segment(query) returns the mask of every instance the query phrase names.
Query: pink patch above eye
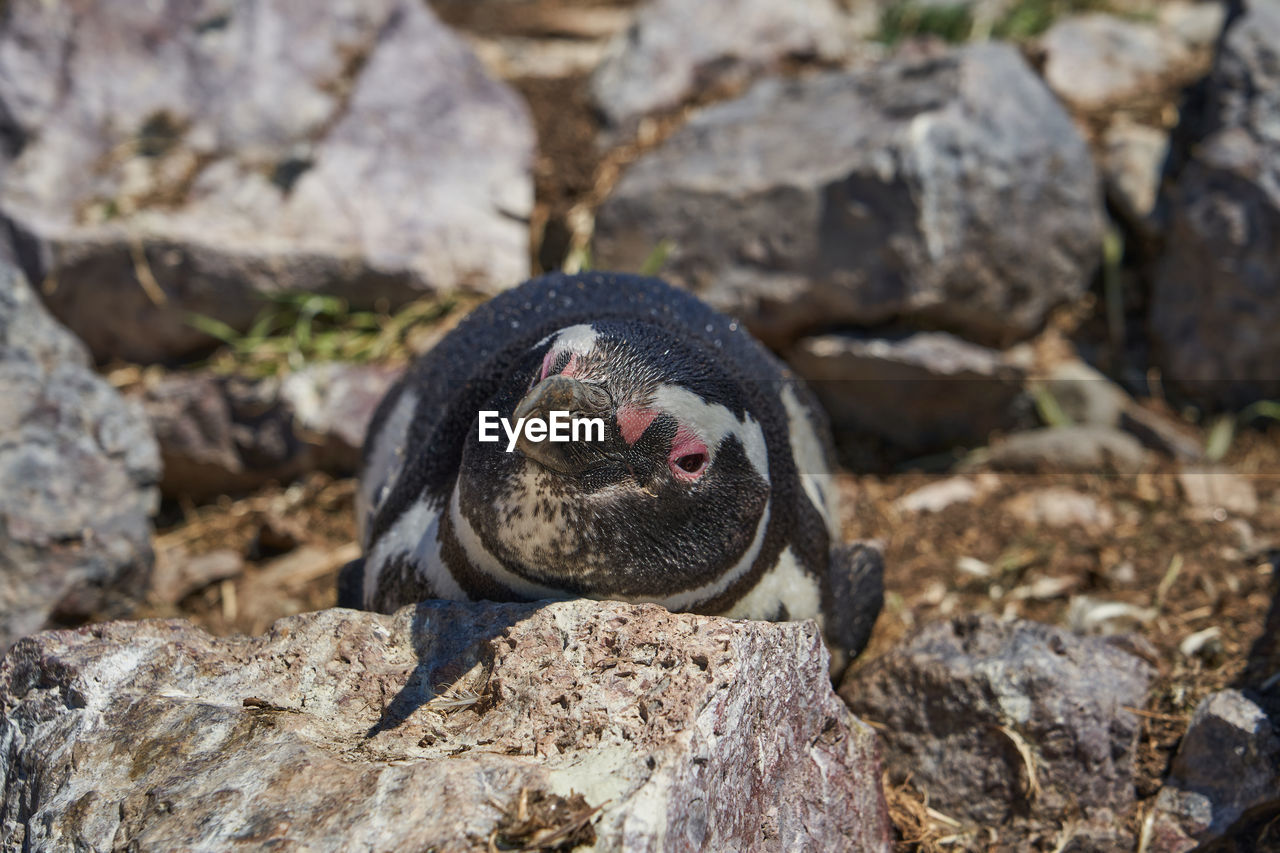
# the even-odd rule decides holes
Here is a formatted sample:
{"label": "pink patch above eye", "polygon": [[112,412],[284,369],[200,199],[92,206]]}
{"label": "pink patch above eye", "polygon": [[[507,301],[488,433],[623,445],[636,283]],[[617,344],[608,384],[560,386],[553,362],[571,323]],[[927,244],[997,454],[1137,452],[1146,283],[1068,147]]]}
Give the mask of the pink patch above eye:
{"label": "pink patch above eye", "polygon": [[[546,379],[550,373],[553,366],[563,351],[553,348],[546,353],[542,362],[539,381]],[[573,378],[577,371],[576,363],[578,356],[575,352],[570,358],[564,369],[558,373],[560,375]]]}
{"label": "pink patch above eye", "polygon": [[641,437],[655,418],[657,413],[652,410],[641,409],[626,405],[618,407],[616,416],[620,432],[625,442],[630,445],[634,445]]}

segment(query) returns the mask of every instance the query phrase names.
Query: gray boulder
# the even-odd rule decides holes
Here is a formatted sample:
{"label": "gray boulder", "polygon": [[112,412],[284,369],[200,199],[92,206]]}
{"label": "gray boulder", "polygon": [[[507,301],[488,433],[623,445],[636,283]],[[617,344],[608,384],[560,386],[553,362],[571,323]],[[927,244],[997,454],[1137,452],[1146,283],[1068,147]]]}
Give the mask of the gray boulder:
{"label": "gray boulder", "polygon": [[156,445],[143,413],[85,366],[83,346],[46,314],[20,273],[0,262],[0,410],[0,651],[20,637],[53,624],[73,624],[93,616],[122,615],[144,591],[152,565],[150,514],[155,510],[159,461]]}
{"label": "gray boulder", "polygon": [[873,731],[853,717],[831,690],[821,638],[813,623],[771,624],[669,613],[658,606],[580,601],[523,605],[427,602],[389,615],[334,609],[283,619],[261,638],[214,638],[184,622],[117,623],[24,639],[0,665],[1,848],[6,851],[71,847],[153,850],[283,846],[304,849],[542,849],[596,841],[596,850],[717,849],[750,850],[837,849],[889,851],[889,828]]}
{"label": "gray boulder", "polygon": [[641,6],[628,30],[614,37],[607,54],[591,78],[592,97],[609,129],[626,129],[644,115],[681,106],[685,102],[708,91],[744,83],[791,57],[831,61],[842,59],[854,42],[847,35],[848,25],[835,0],[794,0],[785,4],[766,0],[712,0],[691,4],[675,0],[653,0]]}
{"label": "gray boulder", "polygon": [[[878,725],[890,778],[911,778],[918,789],[928,792],[930,806],[951,817],[984,825],[1021,821],[1042,827],[1076,826],[1076,831],[1119,826],[1124,813],[1135,804],[1134,765],[1142,721],[1125,707],[1142,707],[1153,668],[1143,660],[1105,640],[1082,638],[1058,628],[1031,622],[1000,622],[989,616],[972,616],[927,626],[912,639],[846,678],[840,692],[856,713]],[[1123,840],[1117,836],[1113,849],[1122,849]]]}
{"label": "gray boulder", "polygon": [[358,470],[365,430],[380,400],[401,371],[396,367],[317,362],[280,378],[253,379],[202,372],[174,373],[146,387],[138,396],[158,440],[164,464],[163,492],[168,496],[200,500],[215,495],[249,491],[272,481],[284,483],[315,470],[348,477]]}
{"label": "gray boulder", "polygon": [[1150,299],[1149,327],[1165,382],[1198,403],[1213,407],[1238,408],[1258,399],[1280,395],[1280,235],[1280,83],[1280,67],[1274,47],[1280,43],[1280,0],[1247,0],[1244,13],[1229,27],[1205,91],[1204,116],[1183,129],[1181,146],[1191,152],[1166,200],[1171,218],[1163,253],[1156,264]]}
{"label": "gray boulder", "polygon": [[1175,755],[1164,787],[1157,797],[1153,822],[1151,853],[1184,853],[1230,833],[1237,822],[1252,812],[1280,811],[1280,734],[1275,723],[1251,698],[1236,690],[1227,690],[1211,695],[1200,702]]}
{"label": "gray boulder", "polygon": [[1024,371],[994,351],[939,332],[922,332],[894,337],[826,335],[802,339],[790,352],[787,359],[795,371],[807,380],[821,399],[837,431],[874,438],[907,454],[924,454],[959,445],[983,444],[992,431],[1012,427],[1029,418],[1030,404],[1023,389]]}
{"label": "gray boulder", "polygon": [[9,247],[33,281],[51,283],[46,301],[98,357],[150,361],[182,356],[211,342],[188,323],[189,311],[245,328],[260,307],[254,294],[294,290],[324,291],[363,305],[403,302],[422,292],[459,288],[494,292],[526,277],[534,134],[524,103],[512,90],[488,77],[467,47],[420,2],[389,0],[322,5],[294,0],[218,5],[110,0],[85,7],[14,0],[0,24],[0,208]]}
{"label": "gray boulder", "polygon": [[894,320],[948,330],[983,343],[1004,343],[1033,334],[1053,306],[1083,294],[1101,253],[1102,197],[1088,149],[1063,109],[1013,48],[988,43],[888,62],[869,69],[758,83],[742,98],[707,108],[656,150],[634,162],[596,214],[595,257],[603,267],[638,269],[664,239],[673,244],[662,273],[738,317],[769,343],[782,349],[804,331],[844,324],[869,325]]}

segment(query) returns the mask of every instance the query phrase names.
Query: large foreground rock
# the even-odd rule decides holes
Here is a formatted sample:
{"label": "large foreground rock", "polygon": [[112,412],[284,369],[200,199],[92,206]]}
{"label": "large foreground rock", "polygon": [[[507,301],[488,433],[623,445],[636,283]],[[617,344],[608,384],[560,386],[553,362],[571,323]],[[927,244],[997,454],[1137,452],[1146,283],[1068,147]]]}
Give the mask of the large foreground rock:
{"label": "large foreground rock", "polygon": [[1280,0],[1246,0],[1244,14],[1229,28],[1207,87],[1203,120],[1182,131],[1191,155],[1167,200],[1172,216],[1164,252],[1156,267],[1151,297],[1150,327],[1166,382],[1205,405],[1235,407],[1280,394],[1280,245],[1280,65],[1275,46],[1280,43]]}
{"label": "large foreground rock", "polygon": [[1252,699],[1236,689],[1210,695],[1199,704],[1171,765],[1169,777],[1156,800],[1151,853],[1184,853],[1232,832],[1238,822],[1247,821],[1251,814],[1280,814],[1280,728]]}
{"label": "large foreground rock", "polygon": [[[973,616],[927,626],[915,637],[845,680],[840,693],[860,715],[882,725],[886,765],[893,779],[911,778],[914,785],[928,794],[930,805],[951,817],[987,825],[1026,820],[1052,837],[1068,825],[1095,838],[1121,826],[1123,815],[1134,803],[1134,764],[1142,722],[1126,708],[1142,708],[1153,669],[1147,662],[1105,640],[1082,638],[1056,627],[1030,622],[999,622],[989,616]],[[1118,834],[1100,849],[1132,849],[1127,839]]]}
{"label": "large foreground rock", "polygon": [[0,206],[12,252],[34,282],[48,281],[53,312],[86,341],[96,356],[152,360],[182,355],[210,341],[188,324],[187,311],[246,327],[260,307],[252,295],[283,290],[325,290],[360,304],[403,301],[424,290],[470,288],[490,293],[522,280],[527,272],[527,220],[532,204],[531,164],[534,136],[526,107],[513,91],[488,77],[468,48],[416,0],[376,0],[318,4],[297,0],[217,4],[112,0],[84,5],[16,0],[7,5],[0,32]]}
{"label": "large foreground rock", "polygon": [[16,639],[53,623],[73,623],[94,615],[122,615],[144,590],[152,564],[149,516],[154,509],[160,458],[144,414],[88,368],[83,346],[49,316],[16,268],[0,263],[0,651]]}
{"label": "large foreground rock", "polygon": [[598,840],[596,849],[889,850],[874,733],[851,716],[829,687],[826,653],[813,623],[770,624],[671,614],[659,607],[580,601],[537,605],[425,603],[390,616],[332,609],[282,620],[263,638],[216,639],[183,622],[118,623],[33,637],[17,645],[0,667],[0,769],[4,850],[72,847],[156,850],[280,845],[314,850],[395,849],[490,850],[493,842],[522,844],[548,838]]}
{"label": "large foreground rock", "polygon": [[740,99],[706,109],[660,147],[631,166],[597,214],[595,256],[602,266],[637,270],[665,239],[673,244],[662,273],[739,317],[770,343],[781,348],[805,330],[900,321],[948,330],[982,343],[1006,343],[1037,330],[1051,307],[1082,295],[1099,258],[1102,222],[1101,195],[1088,149],[1063,109],[1012,47],[987,43],[924,58],[902,59],[865,70],[760,82]]}

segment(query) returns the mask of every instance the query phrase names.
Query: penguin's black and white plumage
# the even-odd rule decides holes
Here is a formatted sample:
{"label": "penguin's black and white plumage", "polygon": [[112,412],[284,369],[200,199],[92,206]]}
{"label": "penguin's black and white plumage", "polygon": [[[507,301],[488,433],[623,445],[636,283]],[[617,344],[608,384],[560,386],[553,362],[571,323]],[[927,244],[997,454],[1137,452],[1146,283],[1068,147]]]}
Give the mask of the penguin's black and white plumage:
{"label": "penguin's black and white plumage", "polygon": [[[358,500],[363,556],[340,576],[340,605],[384,611],[429,598],[508,601],[574,597],[655,602],[670,609],[765,620],[817,619],[838,660],[862,649],[882,604],[881,559],[874,547],[839,545],[839,513],[831,476],[831,442],[825,417],[806,387],[733,320],[658,279],[618,274],[543,275],[481,305],[412,366],[381,404],[368,430]],[[506,434],[497,442],[480,442],[480,412],[495,411],[512,422],[558,410],[603,420],[604,434],[565,443],[521,441],[509,452]]]}

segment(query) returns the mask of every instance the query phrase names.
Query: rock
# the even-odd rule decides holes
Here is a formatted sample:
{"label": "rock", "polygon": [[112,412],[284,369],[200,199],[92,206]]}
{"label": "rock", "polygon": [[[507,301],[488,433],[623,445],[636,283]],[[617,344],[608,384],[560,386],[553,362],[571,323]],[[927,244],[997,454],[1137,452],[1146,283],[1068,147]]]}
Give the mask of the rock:
{"label": "rock", "polygon": [[[657,606],[580,601],[523,605],[428,602],[388,615],[334,609],[283,619],[265,637],[214,638],[184,622],[117,623],[27,638],[0,664],[0,777],[5,778],[2,833],[9,848],[46,849],[70,846],[147,850],[279,846],[324,850],[360,848],[477,850],[519,844],[555,829],[598,850],[707,849],[891,849],[873,730],[853,718],[829,687],[826,653],[813,623],[760,623],[671,613]],[[561,820],[542,827],[518,819],[521,810]]]}
{"label": "rock", "polygon": [[1251,481],[1242,476],[1224,469],[1189,467],[1179,471],[1178,481],[1186,501],[1193,509],[1207,511],[1223,510],[1236,515],[1251,516],[1258,511],[1258,500],[1256,490]]}
{"label": "rock", "polygon": [[1031,430],[1010,435],[987,449],[984,463],[992,469],[1027,473],[1058,472],[1133,474],[1145,468],[1149,461],[1148,453],[1135,438],[1119,430],[1095,426],[1067,426]]}
{"label": "rock", "polygon": [[0,361],[17,360],[34,361],[47,371],[60,364],[89,366],[88,354],[83,344],[50,316],[17,267],[0,259]]}
{"label": "rock", "polygon": [[1148,447],[1159,451],[1179,460],[1195,462],[1204,458],[1204,450],[1198,436],[1186,430],[1185,423],[1181,426],[1173,419],[1134,403],[1126,408],[1121,419],[1121,426]]}
{"label": "rock", "polygon": [[70,334],[49,318],[19,272],[0,262],[0,410],[0,652],[18,638],[52,624],[73,624],[93,616],[123,615],[144,591],[152,565],[150,514],[155,510],[160,457],[143,413],[85,366],[85,352]]}
{"label": "rock", "polygon": [[837,431],[871,435],[908,453],[921,454],[959,445],[983,443],[993,430],[1010,428],[1024,420],[1030,406],[1023,389],[1024,371],[1003,358],[999,352],[965,342],[945,332],[920,332],[888,338],[848,335],[826,335],[801,340],[787,357],[794,370],[808,381],[823,402]]}
{"label": "rock", "polygon": [[1280,809],[1280,734],[1274,721],[1248,696],[1236,690],[1225,690],[1206,697],[1198,706],[1171,764],[1168,779],[1157,797],[1151,835],[1150,853],[1183,853],[1229,834],[1235,824],[1253,810]]}
{"label": "rock", "polygon": [[155,567],[152,577],[150,595],[159,603],[176,604],[186,596],[216,582],[238,576],[245,569],[242,555],[235,550],[224,548],[217,549],[202,554],[192,555],[183,546],[170,549],[161,548],[157,553]]}
{"label": "rock", "polygon": [[1217,2],[1184,2],[1173,0],[1173,2],[1160,2],[1157,12],[1158,20],[1163,30],[1173,35],[1191,50],[1210,51],[1222,33],[1227,11],[1225,4]]}
{"label": "rock", "polygon": [[1132,402],[1128,394],[1103,374],[1082,361],[1063,361],[1050,369],[1043,383],[1044,389],[1051,395],[1061,411],[1073,424],[1112,427],[1119,426],[1124,411]]}
{"label": "rock", "polygon": [[1077,595],[1070,599],[1066,616],[1066,624],[1077,634],[1106,636],[1111,637],[1137,631],[1150,624],[1160,614],[1156,608],[1138,606],[1127,602],[1103,600],[1085,595]]}
{"label": "rock", "polygon": [[662,273],[742,320],[768,343],[783,350],[805,331],[890,322],[948,330],[983,344],[1004,344],[1036,332],[1053,306],[1083,295],[1101,254],[1102,212],[1096,173],[1087,147],[1065,112],[1012,47],[986,44],[900,59],[862,70],[762,81],[739,98],[697,113],[679,132],[631,165],[597,213],[594,256],[602,266],[636,270],[665,239],[672,243]]}
{"label": "rock", "polygon": [[953,818],[988,826],[1004,823],[1016,815],[1034,825],[1116,826],[1135,803],[1134,764],[1142,722],[1125,707],[1142,707],[1153,670],[1147,663],[1105,640],[1078,637],[1061,629],[1028,621],[1000,622],[988,616],[972,616],[926,626],[914,638],[845,678],[840,692],[856,713],[877,724],[890,779],[911,778],[916,788],[927,793],[930,806]]}
{"label": "rock", "polygon": [[797,0],[782,4],[764,0],[711,0],[692,5],[675,0],[651,0],[639,9],[629,29],[613,38],[608,54],[590,79],[593,99],[608,126],[620,130],[634,125],[643,115],[672,109],[707,92],[743,84],[793,57],[829,62],[842,60],[853,41],[846,36],[847,23],[834,0]]}
{"label": "rock", "polygon": [[1163,130],[1122,118],[1116,118],[1103,133],[1101,158],[1100,163],[1110,199],[1126,222],[1132,226],[1146,229],[1151,223],[1169,150],[1169,134]]}
{"label": "rock", "polygon": [[1051,27],[1040,40],[1039,47],[1044,56],[1043,75],[1048,86],[1074,109],[1083,112],[1105,111],[1146,96],[1177,88],[1191,78],[1197,68],[1193,55],[1186,43],[1155,26],[1102,13],[1063,18]]}
{"label": "rock", "polygon": [[421,2],[377,0],[344,7],[277,0],[267,3],[236,2],[213,8],[170,0],[148,4],[110,0],[86,8],[19,0],[8,5],[0,31],[0,114],[6,115],[0,148],[0,210],[10,247],[33,281],[49,281],[48,304],[102,358],[150,361],[179,358],[212,342],[189,323],[189,311],[245,329],[260,308],[258,294],[321,290],[362,306],[400,303],[426,292],[465,288],[491,293],[520,281],[527,274],[534,134],[525,104],[511,89],[487,77],[477,59]]}
{"label": "rock", "polygon": [[898,499],[894,505],[900,510],[907,513],[937,513],[951,505],[969,503],[979,496],[979,489],[976,483],[971,479],[963,477],[951,477],[917,489]]}
{"label": "rock", "polygon": [[322,363],[308,366],[284,378],[259,380],[197,372],[171,374],[146,388],[140,397],[159,441],[166,473],[161,487],[166,495],[196,499],[253,490],[271,481],[287,482],[316,469],[339,475],[352,475],[358,468],[365,429],[384,393],[399,374],[398,369],[375,365]]}
{"label": "rock", "polygon": [[1061,411],[1073,424],[1103,427],[1120,427],[1135,437],[1145,446],[1178,459],[1196,461],[1203,457],[1203,450],[1197,437],[1189,431],[1184,432],[1170,418],[1138,404],[1118,385],[1084,362],[1072,360],[1060,363],[1050,370],[1042,385],[1052,396]]}
{"label": "rock", "polygon": [[1274,332],[1280,325],[1280,138],[1275,129],[1280,120],[1280,62],[1276,62],[1275,45],[1280,42],[1280,0],[1249,0],[1225,35],[1217,62],[1205,86],[1203,117],[1179,130],[1180,146],[1190,153],[1165,201],[1171,219],[1162,254],[1155,265],[1150,301],[1149,328],[1165,384],[1207,407],[1238,408],[1262,398],[1280,396],[1280,338]]}
{"label": "rock", "polygon": [[1115,518],[1111,510],[1100,504],[1091,496],[1064,487],[1051,487],[1019,493],[1004,503],[1003,507],[1005,511],[1023,523],[1032,526],[1064,527],[1077,526],[1096,532],[1103,532],[1114,526]]}
{"label": "rock", "polygon": [[315,466],[334,473],[355,473],[359,467],[366,429],[379,403],[402,372],[403,368],[380,365],[358,365],[331,362],[311,364],[285,377],[280,385],[280,397],[292,411],[296,428],[314,449],[316,456]]}

